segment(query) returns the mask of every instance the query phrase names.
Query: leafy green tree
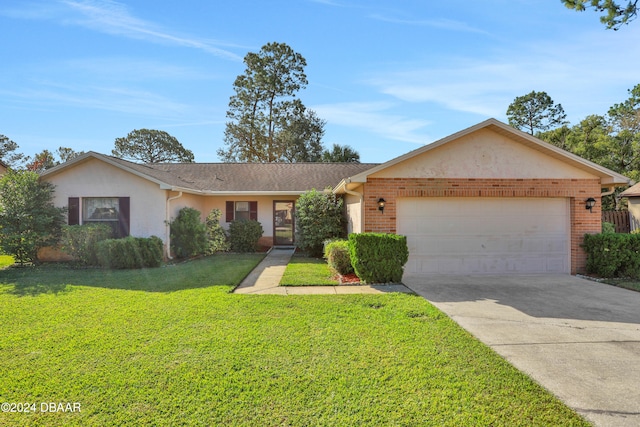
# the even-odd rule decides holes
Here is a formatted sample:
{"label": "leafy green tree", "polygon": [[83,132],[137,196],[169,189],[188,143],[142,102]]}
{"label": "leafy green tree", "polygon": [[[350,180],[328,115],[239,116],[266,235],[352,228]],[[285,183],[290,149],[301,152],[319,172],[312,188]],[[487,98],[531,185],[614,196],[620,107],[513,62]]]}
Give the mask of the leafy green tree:
{"label": "leafy green tree", "polygon": [[322,138],[324,134],[324,127],[326,122],[318,117],[314,111],[301,109],[286,128],[282,130],[279,136],[281,144],[278,144],[281,150],[281,160],[288,162],[317,162],[321,160],[323,151]]}
{"label": "leafy green tree", "polygon": [[[640,169],[640,83],[633,88],[629,90],[630,97],[625,101],[610,108],[608,112],[608,121],[610,128],[610,138],[611,136],[609,165],[604,165],[621,173],[626,173],[635,179]],[[636,175],[631,176],[632,173]]]}
{"label": "leafy green tree", "polygon": [[322,155],[322,162],[351,163],[360,163],[360,157],[359,153],[349,146],[345,145],[333,144],[332,150],[325,150]]}
{"label": "leafy green tree", "polygon": [[14,256],[15,260],[20,264],[37,261],[37,253],[40,248],[57,243],[61,235],[61,230],[64,223],[64,215],[65,209],[53,206],[54,185],[48,182],[40,181],[37,173],[29,171],[19,171],[9,170],[0,180],[0,243],[4,252]]}
{"label": "leafy green tree", "polygon": [[125,159],[147,163],[156,163],[171,162],[190,163],[194,161],[194,156],[192,152],[184,147],[177,139],[166,132],[157,130],[141,129],[130,132],[126,137],[115,139],[115,147],[112,151],[113,156]]}
{"label": "leafy green tree", "polygon": [[35,155],[33,159],[29,161],[26,165],[26,169],[30,171],[36,172],[40,172],[53,167],[57,164],[53,155],[50,151],[45,149],[41,152]]}
{"label": "leafy green tree", "polygon": [[305,161],[319,156],[324,124],[313,112],[308,111],[296,94],[308,84],[304,70],[307,60],[285,43],[268,43],[257,53],[248,53],[243,60],[246,66],[244,74],[238,76],[233,85],[235,94],[230,98],[224,140],[226,147],[217,150],[218,155],[224,162],[250,162],[259,163],[299,161],[300,156]]}
{"label": "leafy green tree", "polygon": [[580,12],[584,11],[588,8],[592,8],[599,12],[607,12],[600,17],[601,23],[605,24],[608,29],[618,30],[623,25],[627,24],[637,17],[638,9],[638,0],[630,0],[622,4],[618,1],[610,0],[561,0],[566,7]]}
{"label": "leafy green tree", "polygon": [[46,149],[41,152],[36,154],[33,159],[27,158],[28,162],[25,169],[39,173],[45,170],[49,169],[74,158],[84,153],[85,152],[77,152],[70,148],[66,147],[59,147],[56,151],[55,155]]}
{"label": "leafy green tree", "polygon": [[84,151],[76,151],[68,147],[64,147],[60,146],[56,151],[56,154],[59,160],[57,161],[60,163],[64,163],[73,159],[85,153]]}
{"label": "leafy green tree", "polygon": [[514,100],[509,106],[506,113],[510,125],[516,128],[533,135],[537,132],[543,132],[562,125],[566,124],[566,115],[560,103],[556,105],[549,95],[545,92],[540,92],[532,91],[531,93],[517,97]]}
{"label": "leafy green tree", "polygon": [[313,189],[302,194],[298,199],[296,203],[296,238],[297,246],[312,256],[321,257],[323,253],[323,245],[326,240],[345,236],[345,218],[343,212],[343,200],[334,194],[322,192]]}
{"label": "leafy green tree", "polygon": [[23,154],[15,152],[18,148],[18,144],[10,139],[6,136],[0,134],[0,160],[10,167],[15,167],[26,158]]}

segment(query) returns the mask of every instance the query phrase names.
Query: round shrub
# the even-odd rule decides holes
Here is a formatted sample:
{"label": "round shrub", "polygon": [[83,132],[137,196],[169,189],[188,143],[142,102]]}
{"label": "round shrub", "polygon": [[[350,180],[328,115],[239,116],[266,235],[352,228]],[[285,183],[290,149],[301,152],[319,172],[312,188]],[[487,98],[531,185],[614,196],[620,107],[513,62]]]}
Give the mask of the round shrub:
{"label": "round shrub", "polygon": [[232,251],[243,253],[248,252],[255,252],[258,248],[258,242],[263,233],[263,229],[260,223],[254,220],[235,220],[230,223],[229,230],[229,240]]}
{"label": "round shrub", "polygon": [[331,193],[324,193],[313,190],[303,193],[296,202],[296,245],[311,256],[320,257],[323,255],[323,244],[327,240],[345,236],[345,218],[343,212],[343,203],[342,199]]}
{"label": "round shrub", "polygon": [[200,219],[200,211],[189,207],[185,207],[180,210],[177,217],[170,224],[170,228],[171,248],[176,257],[183,258],[204,254],[207,246],[206,226]]}
{"label": "round shrub", "polygon": [[329,266],[333,273],[343,275],[352,274],[354,271],[351,261],[349,246],[349,241],[342,239],[328,242],[325,246],[325,252],[324,254]]}

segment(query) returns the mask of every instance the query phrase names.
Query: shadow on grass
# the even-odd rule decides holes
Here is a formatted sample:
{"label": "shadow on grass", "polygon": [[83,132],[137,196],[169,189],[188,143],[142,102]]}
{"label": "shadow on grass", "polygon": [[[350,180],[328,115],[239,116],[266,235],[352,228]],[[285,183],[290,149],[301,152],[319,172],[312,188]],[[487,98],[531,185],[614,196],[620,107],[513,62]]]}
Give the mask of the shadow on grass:
{"label": "shadow on grass", "polygon": [[36,296],[42,294],[56,294],[68,292],[71,290],[68,284],[27,284],[29,283],[22,284],[14,284],[13,288],[7,292],[19,296]]}
{"label": "shadow on grass", "polygon": [[168,264],[161,267],[135,270],[109,270],[97,268],[76,268],[67,264],[48,264],[25,268],[8,268],[0,271],[0,285],[14,286],[7,292],[21,296],[34,296],[39,294],[68,292],[71,286],[83,286],[149,292],[170,292],[214,286],[235,286],[264,258],[264,254],[220,254],[175,264]]}

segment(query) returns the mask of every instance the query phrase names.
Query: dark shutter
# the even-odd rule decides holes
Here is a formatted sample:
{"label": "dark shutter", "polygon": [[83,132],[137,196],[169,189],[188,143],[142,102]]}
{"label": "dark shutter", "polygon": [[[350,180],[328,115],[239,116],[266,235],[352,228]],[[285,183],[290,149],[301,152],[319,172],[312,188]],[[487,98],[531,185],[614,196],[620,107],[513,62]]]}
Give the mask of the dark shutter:
{"label": "dark shutter", "polygon": [[225,218],[226,222],[230,222],[234,220],[235,208],[235,203],[232,201],[226,201],[226,216]]}
{"label": "dark shutter", "polygon": [[80,220],[79,197],[68,197],[68,225],[80,225]]}
{"label": "dark shutter", "polygon": [[130,232],[130,197],[119,197],[118,222],[118,226],[117,237],[125,237],[129,236]]}
{"label": "dark shutter", "polygon": [[251,201],[250,203],[249,201],[250,220],[254,220],[257,221],[258,217],[257,206],[257,201]]}

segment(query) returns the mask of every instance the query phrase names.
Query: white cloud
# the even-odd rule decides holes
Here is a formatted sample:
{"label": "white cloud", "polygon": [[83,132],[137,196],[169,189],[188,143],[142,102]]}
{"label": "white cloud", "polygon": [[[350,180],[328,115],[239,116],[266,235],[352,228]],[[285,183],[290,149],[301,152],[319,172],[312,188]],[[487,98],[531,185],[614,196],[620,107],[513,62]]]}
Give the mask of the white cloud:
{"label": "white cloud", "polygon": [[444,18],[434,19],[404,19],[378,14],[373,14],[369,17],[373,19],[394,24],[416,26],[428,27],[445,30],[462,32],[466,32],[482,34],[489,34],[488,32],[474,27],[464,22]]}
{"label": "white cloud", "polygon": [[0,90],[0,94],[7,100],[11,100],[17,105],[28,105],[41,109],[58,109],[63,106],[85,109],[94,109],[131,114],[164,118],[186,115],[190,107],[180,103],[174,102],[167,98],[152,92],[137,90],[126,87],[114,86],[66,85],[47,82],[41,82],[35,87],[18,91]]}
{"label": "white cloud", "polygon": [[561,41],[544,41],[533,44],[510,43],[481,57],[465,57],[443,56],[432,58],[429,64],[409,64],[397,65],[395,70],[376,73],[365,81],[381,93],[411,104],[432,103],[453,111],[476,114],[486,117],[503,117],[508,106],[516,96],[523,95],[533,90],[547,92],[555,102],[562,104],[572,121],[580,120],[589,114],[604,114],[613,102],[620,102],[627,97],[626,89],[640,83],[637,71],[640,67],[640,57],[636,54],[639,29],[629,29],[629,33],[616,39],[619,34],[602,29],[600,33],[578,34]]}
{"label": "white cloud", "polygon": [[14,18],[46,20],[55,20],[67,25],[81,26],[94,31],[124,37],[148,41],[154,43],[166,44],[198,49],[222,58],[235,61],[242,61],[242,57],[219,46],[233,46],[227,43],[185,35],[180,35],[160,27],[151,22],[134,17],[124,4],[110,0],[60,0],[54,4],[48,3],[30,4],[26,9],[15,9],[5,10],[0,13]]}
{"label": "white cloud", "polygon": [[424,144],[432,139],[428,136],[419,132],[430,123],[426,120],[410,119],[400,115],[388,112],[393,108],[392,104],[383,102],[365,103],[351,102],[344,103],[316,105],[311,107],[319,116],[332,124],[361,129],[389,139],[420,144]]}

